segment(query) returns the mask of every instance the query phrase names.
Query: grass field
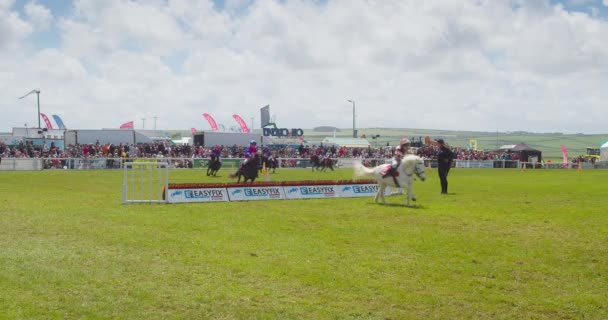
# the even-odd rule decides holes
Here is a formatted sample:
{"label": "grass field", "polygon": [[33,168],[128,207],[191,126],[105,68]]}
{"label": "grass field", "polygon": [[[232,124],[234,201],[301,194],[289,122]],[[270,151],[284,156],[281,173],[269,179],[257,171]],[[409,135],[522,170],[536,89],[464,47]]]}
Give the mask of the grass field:
{"label": "grass field", "polygon": [[[436,171],[428,172],[429,180],[414,183],[418,200],[414,208],[403,207],[403,196],[388,197],[389,206],[374,205],[371,198],[267,201],[226,203],[158,205],[121,205],[122,171],[74,171],[0,172],[0,319],[607,319],[608,313],[608,171],[455,169],[450,172],[450,194],[442,197]],[[351,170],[312,174],[309,170],[285,169],[271,176],[273,180],[350,179]],[[227,182],[227,170],[220,171],[221,178],[206,178],[201,170],[172,170],[169,182]]]}

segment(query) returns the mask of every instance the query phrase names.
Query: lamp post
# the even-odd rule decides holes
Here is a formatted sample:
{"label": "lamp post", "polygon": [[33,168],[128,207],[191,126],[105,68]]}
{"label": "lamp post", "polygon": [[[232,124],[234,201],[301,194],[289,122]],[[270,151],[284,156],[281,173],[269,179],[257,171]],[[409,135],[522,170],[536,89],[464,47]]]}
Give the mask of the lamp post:
{"label": "lamp post", "polygon": [[145,129],[145,124],[146,118],[142,118],[141,121],[142,119],[142,129]]}
{"label": "lamp post", "polygon": [[347,101],[352,103],[353,109],[353,138],[356,138],[357,136],[355,122],[355,101],[353,100],[347,100]]}
{"label": "lamp post", "polygon": [[41,128],[40,117],[40,104],[39,99],[40,89],[35,89],[22,96],[23,97],[19,97],[19,99],[22,99],[31,94],[34,93],[37,95],[37,99],[38,115],[38,128]]}
{"label": "lamp post", "polygon": [[376,135],[372,135],[372,139],[374,140],[374,146],[377,146],[378,137],[379,139],[380,135],[378,134],[374,134]]}

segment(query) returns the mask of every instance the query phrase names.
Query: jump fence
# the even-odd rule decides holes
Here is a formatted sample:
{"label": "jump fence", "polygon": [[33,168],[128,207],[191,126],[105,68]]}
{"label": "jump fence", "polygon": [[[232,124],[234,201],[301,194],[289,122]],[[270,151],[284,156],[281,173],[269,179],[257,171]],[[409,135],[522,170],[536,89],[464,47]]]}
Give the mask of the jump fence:
{"label": "jump fence", "polygon": [[169,176],[169,164],[166,162],[125,162],[123,168],[123,204],[132,203],[166,203],[164,192],[168,190]]}

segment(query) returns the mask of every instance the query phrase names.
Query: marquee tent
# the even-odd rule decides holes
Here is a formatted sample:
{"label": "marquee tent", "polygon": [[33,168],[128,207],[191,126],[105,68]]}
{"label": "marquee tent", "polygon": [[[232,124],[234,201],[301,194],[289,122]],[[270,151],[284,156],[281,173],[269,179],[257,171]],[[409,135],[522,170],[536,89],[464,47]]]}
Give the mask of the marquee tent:
{"label": "marquee tent", "polygon": [[608,142],[605,142],[600,148],[600,161],[608,161]]}
{"label": "marquee tent", "polygon": [[324,144],[330,144],[337,145],[341,147],[358,148],[366,148],[370,146],[370,144],[368,140],[361,138],[339,138],[327,137],[322,140],[323,145]]}
{"label": "marquee tent", "polygon": [[524,143],[512,145],[503,145],[498,149],[494,151],[499,152],[505,152],[514,153],[519,155],[519,160],[523,162],[531,162],[534,160],[531,158],[536,158],[536,162],[541,162],[542,158],[542,151],[532,148]]}

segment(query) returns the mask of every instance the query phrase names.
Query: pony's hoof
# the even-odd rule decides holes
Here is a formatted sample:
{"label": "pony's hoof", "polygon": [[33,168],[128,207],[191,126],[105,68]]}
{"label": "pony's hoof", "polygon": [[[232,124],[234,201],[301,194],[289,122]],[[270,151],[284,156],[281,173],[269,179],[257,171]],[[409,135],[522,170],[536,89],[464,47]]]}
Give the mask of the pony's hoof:
{"label": "pony's hoof", "polygon": [[418,200],[415,198],[410,199],[413,201],[414,201]]}

